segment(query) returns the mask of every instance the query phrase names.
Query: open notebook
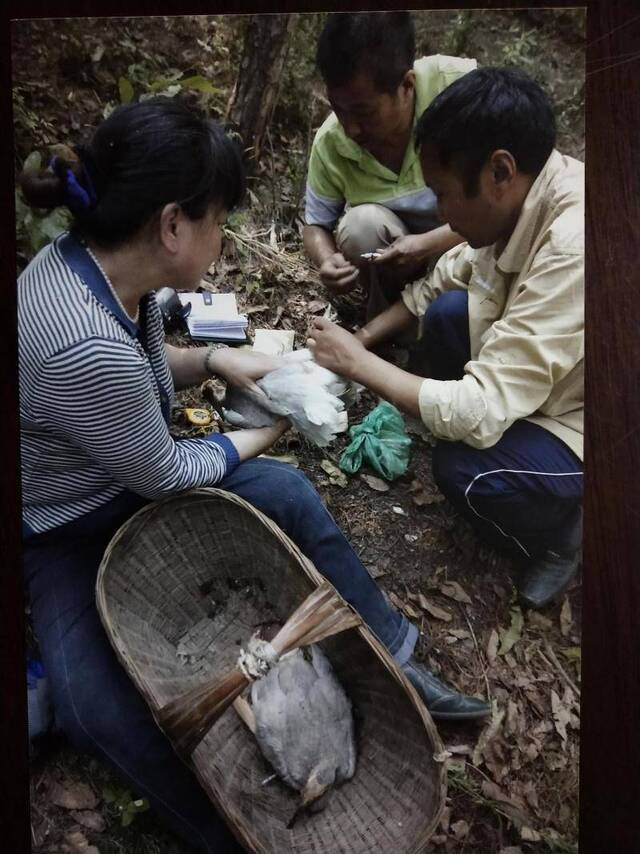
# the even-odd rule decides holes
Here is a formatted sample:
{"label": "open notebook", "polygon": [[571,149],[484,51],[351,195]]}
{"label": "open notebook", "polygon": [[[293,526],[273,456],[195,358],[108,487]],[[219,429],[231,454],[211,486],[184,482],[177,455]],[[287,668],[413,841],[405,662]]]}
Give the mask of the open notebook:
{"label": "open notebook", "polygon": [[186,319],[187,327],[192,338],[213,341],[246,341],[247,316],[238,314],[236,298],[233,293],[216,294],[206,291],[199,293],[178,293],[179,299],[183,306],[191,302],[191,309]]}

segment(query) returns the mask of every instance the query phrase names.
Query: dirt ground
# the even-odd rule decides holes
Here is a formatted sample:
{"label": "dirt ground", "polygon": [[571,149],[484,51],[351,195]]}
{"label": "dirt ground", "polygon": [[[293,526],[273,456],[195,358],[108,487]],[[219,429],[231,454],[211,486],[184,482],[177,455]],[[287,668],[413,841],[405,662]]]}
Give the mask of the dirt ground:
{"label": "dirt ground", "polygon": [[[292,455],[311,480],[369,569],[393,601],[421,628],[418,657],[458,689],[494,700],[494,714],[487,724],[440,725],[440,734],[449,751],[449,790],[445,815],[428,851],[462,854],[521,854],[577,851],[580,660],[580,588],[577,582],[560,604],[542,613],[522,613],[515,603],[511,578],[517,567],[481,544],[438,492],[431,475],[431,440],[414,432],[408,473],[385,487],[369,479],[370,469],[335,484],[321,462],[337,463],[348,438],[342,437],[325,452],[289,434],[270,453]],[[135,98],[199,74],[215,84],[215,92],[190,91],[216,118],[222,118],[238,63],[243,23],[239,18],[189,18],[18,22],[13,47],[16,168],[33,151],[57,142],[79,141],[120,99],[122,76],[132,84]],[[211,290],[236,290],[240,309],[250,314],[250,332],[259,327],[295,329],[297,346],[302,346],[309,317],[325,312],[327,303],[316,275],[303,258],[300,236],[304,166],[312,133],[327,114],[321,88],[312,76],[312,50],[323,16],[300,16],[295,29],[280,98],[263,158],[250,185],[249,206],[231,218],[224,256],[210,277]],[[68,852],[147,854],[186,851],[103,763],[75,752],[58,734],[43,743],[32,764],[32,829],[34,854]],[[416,13],[419,52],[476,56],[481,64],[518,64],[539,78],[552,94],[558,108],[559,149],[580,158],[584,151],[583,98],[584,17],[580,11]],[[206,390],[194,389],[178,396],[174,430],[191,435],[180,412],[185,405],[211,406]],[[19,218],[19,265],[23,267],[35,250]],[[377,402],[366,392],[349,417],[355,425]],[[184,335],[171,340],[189,346]]]}

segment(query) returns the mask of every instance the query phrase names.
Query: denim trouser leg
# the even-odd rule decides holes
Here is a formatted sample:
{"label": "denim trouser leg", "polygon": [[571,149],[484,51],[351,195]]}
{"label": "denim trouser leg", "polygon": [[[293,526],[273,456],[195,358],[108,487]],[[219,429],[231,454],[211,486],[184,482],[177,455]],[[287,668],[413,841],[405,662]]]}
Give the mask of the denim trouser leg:
{"label": "denim trouser leg", "polygon": [[181,761],[155,722],[145,702],[118,661],[101,624],[95,605],[95,585],[98,566],[105,548],[115,529],[136,507],[127,494],[77,522],[60,529],[61,536],[41,536],[25,544],[25,570],[30,594],[32,618],[51,692],[57,723],[77,748],[98,755],[110,763],[137,797],[145,797],[171,828],[197,851],[209,854],[234,854],[243,850],[235,841],[192,773]]}
{"label": "denim trouser leg", "polygon": [[428,308],[422,321],[422,336],[411,355],[410,370],[414,373],[440,380],[461,379],[464,374],[464,367],[470,358],[470,342],[468,312],[468,296],[466,291],[454,290],[443,293],[434,300]]}
{"label": "denim trouser leg", "polygon": [[468,519],[480,537],[501,551],[519,558],[536,557],[548,549],[578,548],[579,542],[568,542],[566,538],[573,535],[581,510],[583,481],[582,464],[565,443],[539,425],[522,420],[514,423],[493,447],[480,450],[460,442],[438,441],[433,456],[434,477],[440,489],[461,514]]}
{"label": "denim trouser leg", "polygon": [[[495,445],[485,449],[474,448],[463,442],[438,441],[433,454],[434,477],[440,489],[463,516],[472,524],[479,536],[500,550],[521,557],[536,557],[549,548],[570,548],[578,546],[565,540],[576,531],[575,523],[581,511],[583,479],[581,462],[563,441],[539,425],[521,419],[511,425]],[[424,316],[422,349],[434,379],[448,380],[461,378],[470,356],[468,298],[466,291],[449,291],[435,299]]]}
{"label": "denim trouser leg", "polygon": [[369,574],[321,501],[316,491],[306,477],[292,466],[272,460],[258,458],[243,463],[219,484],[221,488],[239,495],[276,522],[326,578],[330,580],[346,601],[356,609],[371,629],[401,664],[412,654],[417,638],[417,629],[398,612],[390,606],[378,586]]}

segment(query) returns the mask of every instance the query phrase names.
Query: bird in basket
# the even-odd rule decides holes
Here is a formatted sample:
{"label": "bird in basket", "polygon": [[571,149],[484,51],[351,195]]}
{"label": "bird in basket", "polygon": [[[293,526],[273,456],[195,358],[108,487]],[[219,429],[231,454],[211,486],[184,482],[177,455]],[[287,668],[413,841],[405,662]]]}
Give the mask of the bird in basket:
{"label": "bird in basket", "polygon": [[311,645],[288,653],[262,678],[255,681],[251,688],[251,705],[240,696],[233,705],[242,719],[254,734],[263,754],[282,780],[301,794],[301,803],[289,823],[290,828],[301,811],[310,807],[315,812],[325,807],[327,794],[331,787],[351,778],[355,772],[356,756],[353,715],[350,703],[327,658],[317,645]]}
{"label": "bird in basket", "polygon": [[298,431],[321,447],[327,445],[334,439],[336,434],[347,430],[348,420],[345,407],[354,402],[356,394],[353,384],[317,364],[308,348],[283,354],[281,367],[270,372],[255,383],[265,395],[259,397],[255,392],[230,386],[222,403],[222,414],[232,426],[241,428],[269,426],[282,416],[287,417]]}

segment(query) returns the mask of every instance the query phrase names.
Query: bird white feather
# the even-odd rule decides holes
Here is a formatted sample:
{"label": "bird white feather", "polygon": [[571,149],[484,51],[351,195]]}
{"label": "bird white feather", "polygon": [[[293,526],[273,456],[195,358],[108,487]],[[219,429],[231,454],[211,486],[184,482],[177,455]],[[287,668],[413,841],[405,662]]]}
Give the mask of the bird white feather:
{"label": "bird white feather", "polygon": [[351,384],[336,374],[318,365],[308,348],[285,354],[282,358],[282,366],[264,376],[256,384],[264,393],[264,398],[238,388],[229,388],[223,415],[234,427],[265,426],[277,416],[286,416],[302,434],[320,446],[326,446],[335,438],[336,434],[347,430],[348,422],[344,398],[351,390]]}

